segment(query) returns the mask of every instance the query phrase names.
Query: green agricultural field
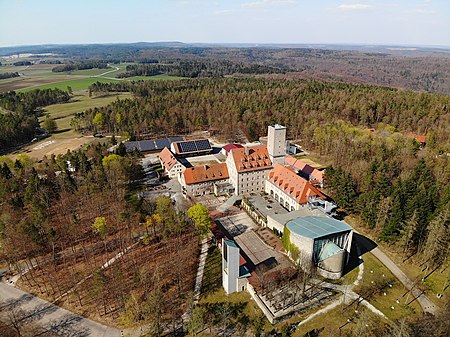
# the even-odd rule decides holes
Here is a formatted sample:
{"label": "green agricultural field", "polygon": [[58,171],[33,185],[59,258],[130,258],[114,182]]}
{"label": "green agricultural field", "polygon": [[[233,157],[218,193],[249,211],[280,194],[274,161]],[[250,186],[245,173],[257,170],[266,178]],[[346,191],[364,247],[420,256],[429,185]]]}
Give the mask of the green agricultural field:
{"label": "green agricultural field", "polygon": [[[19,67],[11,66],[0,66],[0,73],[7,72],[19,72],[24,76],[8,79],[0,80],[0,92],[4,92],[14,90],[23,92],[36,89],[58,88],[66,90],[69,85],[73,91],[86,90],[89,86],[97,81],[104,83],[109,83],[113,81],[125,80],[131,81],[135,80],[176,80],[182,78],[178,77],[164,75],[150,76],[139,76],[123,79],[116,78],[118,75],[124,72],[127,65],[132,63],[124,63],[120,64],[115,64],[105,69],[92,69],[80,70],[69,72],[51,72],[56,65],[51,64],[35,64],[29,67],[23,66]],[[108,72],[103,76],[98,76]]]}
{"label": "green agricultural field", "polygon": [[[98,77],[89,77],[87,78],[73,79],[65,81],[62,81],[29,87],[17,90],[19,92],[26,92],[31,90],[38,89],[58,88],[66,91],[69,85],[73,91],[87,90],[90,85],[96,82],[108,83],[116,81],[120,81],[121,79],[106,78]],[[169,76],[163,75],[157,75],[159,76],[146,77],[144,76],[134,77],[123,79],[129,81],[136,80],[178,80],[182,78],[180,77]]]}
{"label": "green agricultural field", "polygon": [[31,90],[40,89],[58,88],[66,91],[69,85],[73,91],[86,90],[92,84],[96,82],[109,83],[117,80],[112,79],[106,79],[98,77],[94,78],[88,77],[90,78],[85,78],[63,81],[41,85],[29,87],[17,90],[19,92],[26,92]]}
{"label": "green agricultural field", "polygon": [[[106,72],[113,70],[115,70],[115,68],[109,67],[108,68],[102,69],[91,69],[79,70],[67,72],[62,72],[62,74],[86,76],[95,76],[100,75]],[[115,73],[110,73],[113,74]]]}
{"label": "green agricultural field", "polygon": [[58,131],[55,135],[57,137],[63,137],[72,136],[76,134],[72,129],[70,123],[75,113],[81,112],[91,108],[105,106],[113,101],[117,99],[129,98],[132,94],[121,94],[119,95],[114,95],[98,97],[90,97],[87,95],[75,95],[68,103],[51,105],[44,108],[44,115],[40,119],[41,122],[47,114],[56,121],[57,125]]}

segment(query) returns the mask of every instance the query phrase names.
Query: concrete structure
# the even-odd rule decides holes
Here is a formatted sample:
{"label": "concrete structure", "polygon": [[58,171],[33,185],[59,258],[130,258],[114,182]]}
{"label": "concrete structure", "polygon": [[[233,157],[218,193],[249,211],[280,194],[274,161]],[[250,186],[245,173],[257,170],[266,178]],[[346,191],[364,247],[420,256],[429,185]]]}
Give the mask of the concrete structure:
{"label": "concrete structure", "polygon": [[258,146],[232,149],[227,157],[226,162],[230,178],[230,182],[235,188],[235,194],[240,195],[248,193],[258,193],[264,190],[266,174],[272,167],[268,152],[267,147],[263,145]]}
{"label": "concrete structure", "polygon": [[327,199],[322,193],[305,179],[301,177],[291,168],[278,164],[276,164],[274,168],[269,171],[265,184],[265,192],[271,196],[289,211],[294,211],[306,206],[312,197],[323,200]]}
{"label": "concrete structure", "polygon": [[207,194],[214,193],[218,195],[230,185],[228,180],[229,176],[227,166],[224,162],[220,164],[214,164],[191,167],[184,170],[180,176],[180,183],[182,187],[182,191],[183,195],[194,196],[206,195]]}
{"label": "concrete structure", "polygon": [[186,168],[183,164],[181,164],[170,150],[166,147],[161,152],[159,156],[159,158],[160,162],[169,178],[174,178],[179,176]]}
{"label": "concrete structure", "polygon": [[286,156],[286,127],[276,124],[268,126],[268,131],[267,148],[271,161],[274,165],[278,163],[283,163],[284,159]]}
{"label": "concrete structure", "polygon": [[332,279],[337,279],[341,277],[350,253],[352,238],[352,229],[349,225],[342,221],[327,217],[315,216],[306,216],[297,218],[288,222],[285,226],[285,231],[284,235],[289,235],[290,243],[296,246],[300,253],[299,262],[307,269],[311,264],[317,266],[318,273],[323,276]]}
{"label": "concrete structure", "polygon": [[241,259],[240,252],[239,248],[234,241],[222,238],[222,281],[224,289],[227,294],[230,294],[234,292],[247,290],[246,289],[248,283],[247,278],[250,274],[248,270],[245,266],[245,260]]}

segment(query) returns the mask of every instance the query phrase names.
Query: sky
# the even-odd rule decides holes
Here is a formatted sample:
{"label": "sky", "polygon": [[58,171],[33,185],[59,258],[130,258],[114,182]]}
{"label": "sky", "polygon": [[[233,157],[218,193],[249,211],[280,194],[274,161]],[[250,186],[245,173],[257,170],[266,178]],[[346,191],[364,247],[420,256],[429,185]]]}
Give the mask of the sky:
{"label": "sky", "polygon": [[38,44],[109,43],[130,42],[179,41],[189,43],[249,43],[366,44],[380,44],[420,46],[450,46],[450,0],[339,0],[132,0],[0,0],[0,46],[9,46]]}

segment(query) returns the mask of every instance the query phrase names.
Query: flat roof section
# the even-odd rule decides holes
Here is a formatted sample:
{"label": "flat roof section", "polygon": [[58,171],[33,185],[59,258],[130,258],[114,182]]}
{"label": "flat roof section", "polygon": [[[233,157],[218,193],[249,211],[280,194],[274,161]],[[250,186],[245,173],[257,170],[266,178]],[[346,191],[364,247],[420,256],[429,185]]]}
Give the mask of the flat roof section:
{"label": "flat roof section", "polygon": [[325,217],[307,216],[303,217],[297,218],[288,222],[286,226],[289,230],[297,235],[309,238],[314,239],[326,236],[343,232],[351,231],[352,227],[342,221],[331,218]]}
{"label": "flat roof section", "polygon": [[259,236],[253,231],[249,231],[235,237],[234,239],[239,246],[255,266],[271,258],[275,258],[275,255],[270,247],[266,246]]}

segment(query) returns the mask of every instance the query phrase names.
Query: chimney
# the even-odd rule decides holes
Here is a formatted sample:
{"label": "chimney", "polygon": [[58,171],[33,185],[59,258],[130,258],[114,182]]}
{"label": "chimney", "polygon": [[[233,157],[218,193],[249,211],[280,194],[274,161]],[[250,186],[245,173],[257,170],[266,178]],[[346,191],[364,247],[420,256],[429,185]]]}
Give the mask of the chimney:
{"label": "chimney", "polygon": [[247,157],[250,153],[250,148],[249,147],[245,147],[245,155],[247,155]]}

